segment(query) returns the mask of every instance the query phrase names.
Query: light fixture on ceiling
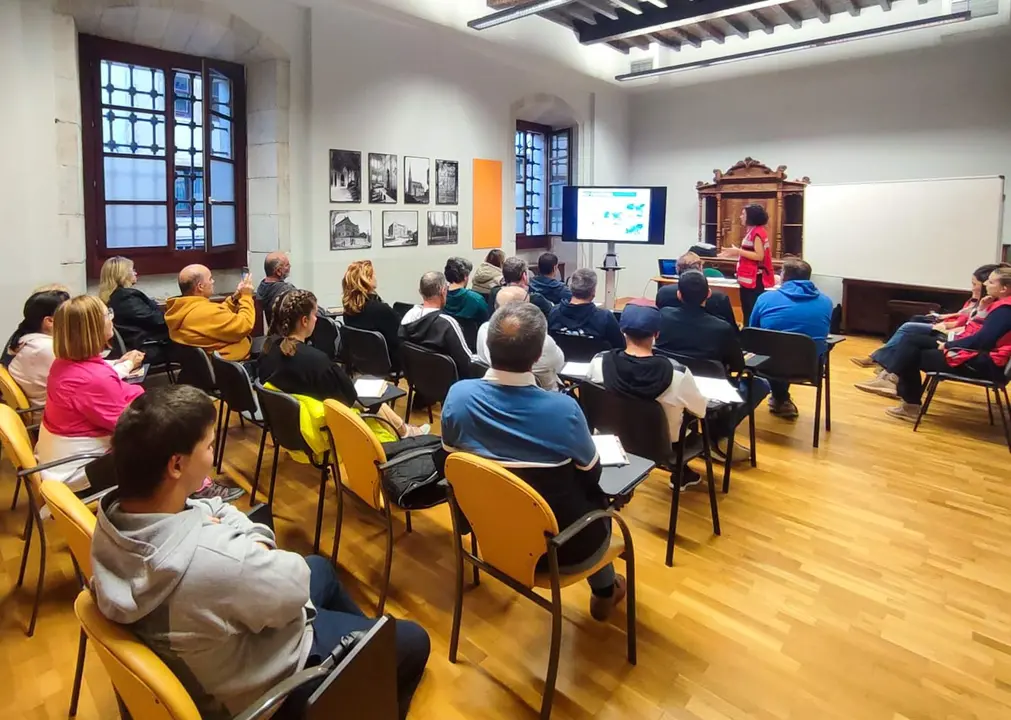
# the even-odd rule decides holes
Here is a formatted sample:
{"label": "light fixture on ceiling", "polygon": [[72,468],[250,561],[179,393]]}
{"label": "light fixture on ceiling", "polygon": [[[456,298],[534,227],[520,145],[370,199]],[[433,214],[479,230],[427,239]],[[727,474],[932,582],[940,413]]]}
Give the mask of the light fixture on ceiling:
{"label": "light fixture on ceiling", "polygon": [[631,72],[616,76],[615,81],[623,82],[658,77],[670,74],[747,60],[770,57],[791,52],[828,46],[866,38],[879,37],[923,28],[950,24],[970,19],[972,13],[965,11],[900,23],[881,28],[867,29],[824,38],[788,44],[777,47],[746,52],[720,57],[674,65],[664,66],[647,71]]}
{"label": "light fixture on ceiling", "polygon": [[558,8],[571,3],[573,0],[537,0],[533,2],[528,2],[495,12],[468,22],[468,27],[477,30],[483,30],[513,21],[522,18]]}

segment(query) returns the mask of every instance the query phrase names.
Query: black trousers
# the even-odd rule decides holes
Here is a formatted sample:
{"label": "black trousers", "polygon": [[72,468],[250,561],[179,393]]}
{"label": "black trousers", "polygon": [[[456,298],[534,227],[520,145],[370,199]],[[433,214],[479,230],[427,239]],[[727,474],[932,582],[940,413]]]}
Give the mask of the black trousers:
{"label": "black trousers", "polygon": [[942,351],[937,348],[937,338],[930,335],[907,335],[897,347],[890,365],[885,369],[898,376],[897,392],[904,402],[912,404],[920,404],[923,391],[923,382],[921,372],[945,372],[966,377],[993,377],[999,370],[988,356],[983,354],[961,365],[953,367],[948,364]]}
{"label": "black trousers", "polygon": [[753,288],[740,287],[739,291],[741,300],[743,324],[745,327],[750,326],[750,319],[753,308],[758,297],[765,291],[762,274],[759,274],[756,280],[756,286]]}

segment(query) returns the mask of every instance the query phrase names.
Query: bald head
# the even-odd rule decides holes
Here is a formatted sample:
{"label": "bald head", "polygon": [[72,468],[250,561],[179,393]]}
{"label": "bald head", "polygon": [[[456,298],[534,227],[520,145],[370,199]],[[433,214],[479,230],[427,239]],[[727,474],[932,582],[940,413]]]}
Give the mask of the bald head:
{"label": "bald head", "polygon": [[179,273],[178,282],[180,293],[184,296],[199,296],[210,297],[213,293],[213,279],[210,271],[206,266],[195,264],[187,266]]}
{"label": "bald head", "polygon": [[496,308],[500,308],[510,304],[527,301],[529,293],[527,289],[521,286],[505,286],[500,289],[496,296]]}
{"label": "bald head", "polygon": [[290,262],[287,255],[284,252],[276,251],[268,254],[264,261],[264,271],[267,278],[273,278],[277,280],[286,280],[290,273]]}

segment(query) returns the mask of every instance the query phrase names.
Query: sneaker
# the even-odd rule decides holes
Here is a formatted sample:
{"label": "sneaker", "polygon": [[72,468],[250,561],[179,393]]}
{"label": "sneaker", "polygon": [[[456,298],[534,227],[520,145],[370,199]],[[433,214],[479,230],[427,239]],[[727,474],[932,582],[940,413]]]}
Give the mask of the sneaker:
{"label": "sneaker", "polygon": [[245,494],[245,490],[237,487],[227,486],[214,481],[210,483],[200,490],[190,495],[190,498],[197,499],[206,499],[219,498],[226,503],[232,502]]}
{"label": "sneaker", "polygon": [[427,423],[420,426],[407,425],[405,431],[404,438],[416,437],[421,436],[429,435],[432,427]]}
{"label": "sneaker", "polygon": [[779,402],[774,399],[770,399],[768,404],[770,413],[781,418],[791,420],[795,419],[799,416],[799,412],[792,399],[788,397],[785,401]]}
{"label": "sneaker", "polygon": [[618,574],[615,579],[613,592],[612,595],[607,597],[595,595],[591,595],[590,604],[590,612],[592,618],[600,622],[606,621],[615,607],[624,599],[627,591],[627,585],[625,576]]}
{"label": "sneaker", "polygon": [[[682,491],[701,483],[702,478],[700,474],[685,465],[682,472],[681,485]],[[672,490],[674,487],[675,473],[671,473],[670,484]]]}
{"label": "sneaker", "polygon": [[866,382],[854,384],[856,388],[862,391],[894,399],[898,399],[897,388],[897,378],[893,375],[883,372],[871,380]]}
{"label": "sneaker", "polygon": [[[734,443],[733,460],[734,463],[748,461],[751,454],[750,448],[736,442]],[[725,461],[727,454],[724,448],[726,444],[726,439],[715,443],[713,449],[716,456],[720,459]]]}
{"label": "sneaker", "polygon": [[909,422],[915,423],[918,418],[921,405],[903,402],[902,404],[896,407],[886,409],[886,412],[889,416]]}
{"label": "sneaker", "polygon": [[850,359],[852,363],[862,368],[870,368],[875,366],[878,364],[869,356],[864,357],[854,357]]}

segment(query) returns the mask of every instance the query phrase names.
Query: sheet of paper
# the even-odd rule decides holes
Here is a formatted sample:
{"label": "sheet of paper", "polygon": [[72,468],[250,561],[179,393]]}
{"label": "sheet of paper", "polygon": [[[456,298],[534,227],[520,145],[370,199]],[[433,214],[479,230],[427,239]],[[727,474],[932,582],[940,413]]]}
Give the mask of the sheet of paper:
{"label": "sheet of paper", "polygon": [[566,362],[562,369],[560,374],[566,377],[581,378],[585,378],[589,375],[590,363],[570,362]]}
{"label": "sheet of paper", "polygon": [[602,466],[607,467],[628,465],[629,461],[618,437],[614,435],[593,435],[593,440]]}
{"label": "sheet of paper", "polygon": [[386,390],[387,384],[386,380],[374,378],[360,378],[355,381],[355,388],[356,392],[359,397],[372,398],[382,397]]}
{"label": "sheet of paper", "polygon": [[710,378],[693,376],[695,382],[701,393],[707,400],[728,403],[739,403],[743,401],[737,389],[725,379],[719,378]]}

